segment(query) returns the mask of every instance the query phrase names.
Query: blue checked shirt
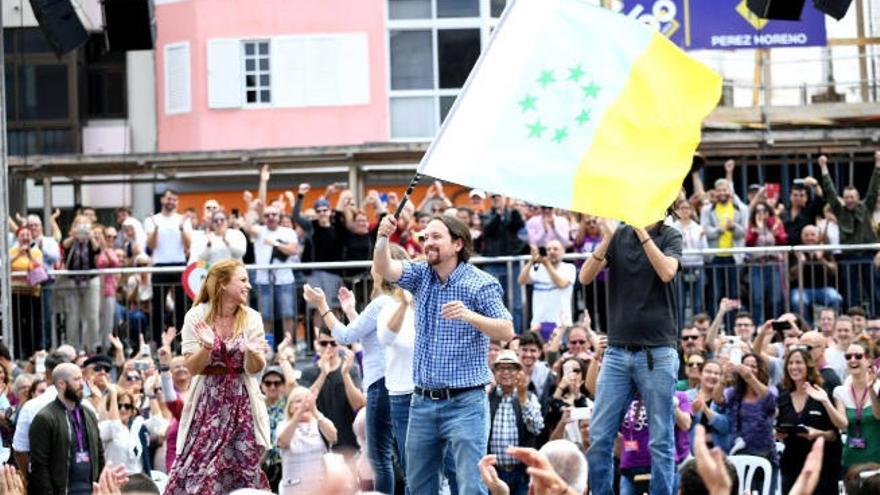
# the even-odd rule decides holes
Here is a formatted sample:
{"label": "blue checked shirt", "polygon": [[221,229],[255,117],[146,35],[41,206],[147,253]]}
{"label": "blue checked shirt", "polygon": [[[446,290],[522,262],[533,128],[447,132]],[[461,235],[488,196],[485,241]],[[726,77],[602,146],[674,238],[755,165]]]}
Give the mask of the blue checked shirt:
{"label": "blue checked shirt", "polygon": [[[519,461],[505,452],[508,446],[519,446],[519,436],[513,401],[517,399],[515,390],[501,399],[498,405],[491,427],[491,444],[488,452],[497,456],[498,465],[505,467],[515,466]],[[520,407],[526,429],[534,435],[539,435],[544,427],[540,404],[534,394],[529,392],[526,404]],[[503,395],[501,387],[496,387],[492,393]]]}
{"label": "blue checked shirt", "polygon": [[487,362],[489,338],[472,325],[463,321],[443,319],[440,314],[443,304],[457,300],[463,302],[467,308],[488,318],[513,320],[503,303],[503,292],[498,280],[468,263],[460,263],[444,284],[437,276],[433,269],[425,262],[403,262],[403,273],[397,284],[413,294],[415,303],[416,329],[413,370],[414,385],[425,389],[462,388],[484,385],[490,382],[492,378]]}

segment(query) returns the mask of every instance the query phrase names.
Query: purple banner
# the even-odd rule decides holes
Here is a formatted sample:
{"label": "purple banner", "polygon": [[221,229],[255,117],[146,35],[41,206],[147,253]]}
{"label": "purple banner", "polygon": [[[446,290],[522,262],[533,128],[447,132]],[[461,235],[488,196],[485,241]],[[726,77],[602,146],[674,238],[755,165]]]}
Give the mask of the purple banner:
{"label": "purple banner", "polygon": [[623,14],[642,21],[658,30],[679,46],[687,50],[706,49],[742,49],[813,46],[824,46],[827,42],[824,14],[813,7],[812,2],[806,2],[800,21],[763,20],[754,15],[746,8],[746,0],[618,0],[616,10]]}

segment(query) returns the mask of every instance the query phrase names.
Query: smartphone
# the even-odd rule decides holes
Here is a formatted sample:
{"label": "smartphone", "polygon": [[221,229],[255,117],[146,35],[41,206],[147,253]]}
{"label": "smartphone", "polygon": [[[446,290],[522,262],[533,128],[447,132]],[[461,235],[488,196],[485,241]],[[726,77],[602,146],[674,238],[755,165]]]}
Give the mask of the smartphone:
{"label": "smartphone", "polygon": [[576,421],[590,419],[591,413],[590,408],[586,407],[575,407],[571,409],[570,415],[570,419]]}
{"label": "smartphone", "polygon": [[46,372],[46,368],[45,363],[46,359],[44,356],[40,356],[35,358],[35,371],[38,373],[44,373]]}
{"label": "smartphone", "polygon": [[566,375],[574,371],[575,367],[579,366],[577,362],[577,361],[572,360],[568,360],[563,367],[563,375]]}
{"label": "smartphone", "polygon": [[738,365],[742,364],[742,350],[739,346],[735,346],[730,349],[729,358],[731,363]]}
{"label": "smartphone", "polygon": [[775,320],[771,322],[773,331],[780,332],[791,329],[791,322],[786,320],[782,321]]}
{"label": "smartphone", "polygon": [[134,365],[134,369],[137,370],[141,371],[145,371],[150,368],[149,367],[149,363],[142,361],[135,361]]}
{"label": "smartphone", "polygon": [[541,246],[539,247],[538,248],[538,252],[539,256],[544,257],[548,256],[547,255],[547,251],[545,246]]}

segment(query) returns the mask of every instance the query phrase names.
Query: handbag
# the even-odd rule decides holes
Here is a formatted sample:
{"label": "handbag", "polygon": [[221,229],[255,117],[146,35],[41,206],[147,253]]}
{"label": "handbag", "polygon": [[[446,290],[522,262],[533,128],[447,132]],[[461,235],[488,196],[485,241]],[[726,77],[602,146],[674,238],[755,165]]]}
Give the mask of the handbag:
{"label": "handbag", "polygon": [[34,287],[39,285],[51,279],[47,270],[44,265],[40,265],[35,268],[28,270],[27,275],[27,282],[29,286]]}

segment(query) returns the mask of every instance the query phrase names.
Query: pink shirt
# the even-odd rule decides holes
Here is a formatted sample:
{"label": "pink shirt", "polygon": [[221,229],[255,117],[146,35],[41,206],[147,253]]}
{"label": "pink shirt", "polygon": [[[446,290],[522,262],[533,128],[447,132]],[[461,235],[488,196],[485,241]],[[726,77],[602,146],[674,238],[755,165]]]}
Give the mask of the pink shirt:
{"label": "pink shirt", "polygon": [[[122,264],[114,250],[103,249],[96,258],[96,267],[100,269],[103,268],[113,268],[120,267]],[[114,274],[112,275],[102,275],[102,297],[114,297],[117,289],[119,276]]]}

